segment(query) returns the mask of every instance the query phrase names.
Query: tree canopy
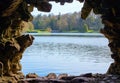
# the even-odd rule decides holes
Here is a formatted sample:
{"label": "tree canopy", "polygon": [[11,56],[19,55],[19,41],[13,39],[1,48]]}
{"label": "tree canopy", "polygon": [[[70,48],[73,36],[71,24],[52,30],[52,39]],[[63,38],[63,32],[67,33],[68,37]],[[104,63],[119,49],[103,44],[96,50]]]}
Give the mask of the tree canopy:
{"label": "tree canopy", "polygon": [[99,32],[100,28],[104,27],[103,26],[101,22],[101,20],[100,16],[97,16],[93,13],[92,12],[86,20],[83,20],[81,17],[81,12],[73,12],[75,13],[70,14],[72,13],[69,13],[61,15],[61,13],[59,13],[59,15],[50,14],[48,15],[42,15],[40,14],[34,17],[33,21],[32,21],[34,25],[34,28],[38,30],[47,30],[51,32],[82,32],[80,33],[89,32]]}

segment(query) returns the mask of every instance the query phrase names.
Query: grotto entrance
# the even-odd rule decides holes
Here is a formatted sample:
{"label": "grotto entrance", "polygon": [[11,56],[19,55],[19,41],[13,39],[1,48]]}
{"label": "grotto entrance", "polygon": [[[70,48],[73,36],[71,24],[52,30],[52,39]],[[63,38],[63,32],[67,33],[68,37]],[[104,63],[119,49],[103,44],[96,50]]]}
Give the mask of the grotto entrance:
{"label": "grotto entrance", "polygon": [[[0,42],[0,75],[3,76],[12,76],[16,75],[20,76],[24,74],[18,71],[21,71],[21,66],[20,61],[22,57],[22,55],[26,48],[30,46],[32,43],[34,39],[33,36],[29,35],[22,35],[22,33],[21,33],[24,26],[24,23],[32,20],[32,17],[30,13],[31,12],[33,7],[37,7],[39,11],[43,11],[48,12],[51,10],[52,5],[47,1],[40,1],[42,2],[35,0],[38,2],[36,2],[32,0],[4,0],[0,1]],[[79,0],[80,2],[84,2],[84,5],[81,12],[82,12],[81,16],[84,20],[88,15],[92,9],[95,14],[101,14],[102,22],[105,26],[101,31],[109,41],[109,46],[112,52],[111,56],[114,60],[114,64],[113,62],[107,72],[109,74],[120,74],[120,44],[119,46],[120,38],[120,7],[119,5],[120,1],[118,0],[115,1],[111,0],[92,0],[94,1],[88,0]],[[55,2],[59,2],[63,5],[66,2],[73,2],[71,1],[65,0],[59,1],[59,0]]]}

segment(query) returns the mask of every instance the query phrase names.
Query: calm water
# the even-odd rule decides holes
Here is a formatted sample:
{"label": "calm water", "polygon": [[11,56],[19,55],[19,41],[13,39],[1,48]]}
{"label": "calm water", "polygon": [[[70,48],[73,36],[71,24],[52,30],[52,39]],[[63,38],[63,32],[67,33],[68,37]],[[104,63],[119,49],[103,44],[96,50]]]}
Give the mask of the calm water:
{"label": "calm water", "polygon": [[41,76],[44,76],[48,74],[49,73],[53,72],[58,74],[63,73],[67,73],[71,75],[80,75],[80,74],[92,72],[93,73],[105,73],[107,70],[111,62],[113,62],[111,58],[110,57],[110,51],[108,47],[107,48],[108,40],[103,37],[68,37],[46,36],[35,36],[35,39],[33,45],[26,50],[21,61],[23,69],[24,74],[31,73],[36,73]]}

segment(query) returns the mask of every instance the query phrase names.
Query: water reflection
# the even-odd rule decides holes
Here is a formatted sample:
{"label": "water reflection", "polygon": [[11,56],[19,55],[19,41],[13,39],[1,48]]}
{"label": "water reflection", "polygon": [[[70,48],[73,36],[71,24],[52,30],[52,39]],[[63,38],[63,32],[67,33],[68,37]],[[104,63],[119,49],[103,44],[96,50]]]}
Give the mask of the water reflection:
{"label": "water reflection", "polygon": [[51,72],[58,73],[56,74],[63,73],[68,73],[74,75],[78,75],[82,73],[90,72],[97,73],[97,72],[104,73],[107,71],[109,65],[112,61],[110,57],[110,51],[108,47],[107,48],[108,40],[103,37],[98,38],[94,37],[56,37],[44,37],[36,36],[33,45],[26,50],[23,57],[22,61],[23,71],[25,74],[30,72],[34,72],[40,75],[46,75]]}

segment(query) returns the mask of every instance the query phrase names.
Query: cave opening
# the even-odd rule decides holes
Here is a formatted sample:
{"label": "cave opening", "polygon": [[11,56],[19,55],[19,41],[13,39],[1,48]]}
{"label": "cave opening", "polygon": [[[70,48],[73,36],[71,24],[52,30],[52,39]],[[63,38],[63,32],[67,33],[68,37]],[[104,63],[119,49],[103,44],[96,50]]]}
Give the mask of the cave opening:
{"label": "cave opening", "polygon": [[[0,42],[0,62],[1,60],[0,67],[0,75],[3,76],[13,76],[17,74],[19,76],[18,74],[22,75],[22,73],[18,71],[21,71],[21,66],[20,61],[22,57],[22,55],[26,48],[30,46],[33,42],[34,38],[32,35],[22,35],[21,32],[24,25],[23,21],[25,21],[27,22],[32,20],[33,18],[31,14],[29,13],[31,12],[33,7],[37,7],[39,11],[44,11],[48,12],[51,10],[51,6],[53,6],[47,1],[43,2],[45,1],[39,2],[41,1],[36,2],[32,0],[4,0],[0,1]],[[115,1],[111,0],[93,0],[95,1],[87,0],[79,0],[80,2],[84,2],[83,8],[82,8],[81,12],[82,12],[81,16],[84,20],[88,16],[91,10],[96,14],[101,14],[102,22],[104,24],[104,28],[100,30],[102,34],[104,34],[107,39],[109,40],[109,44],[108,45],[110,48],[112,53],[111,56],[114,61],[110,66],[110,67],[107,72],[107,74],[115,74],[119,75],[120,73],[120,50],[119,44],[120,40],[119,38],[120,30],[120,21],[119,23],[120,17],[120,7],[119,5],[120,1],[118,0]],[[60,0],[56,1],[59,2],[63,5],[66,2],[71,3],[72,1],[65,0],[59,1]],[[30,5],[29,10],[28,8],[28,4]]]}

